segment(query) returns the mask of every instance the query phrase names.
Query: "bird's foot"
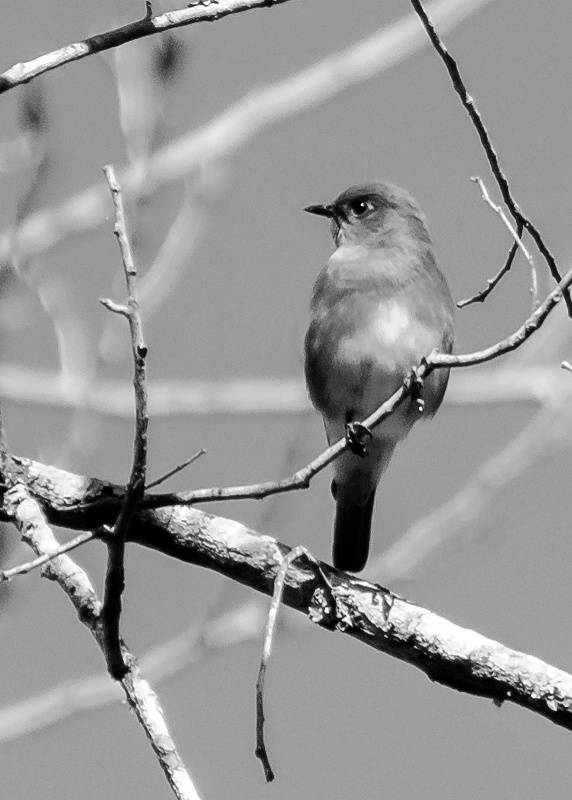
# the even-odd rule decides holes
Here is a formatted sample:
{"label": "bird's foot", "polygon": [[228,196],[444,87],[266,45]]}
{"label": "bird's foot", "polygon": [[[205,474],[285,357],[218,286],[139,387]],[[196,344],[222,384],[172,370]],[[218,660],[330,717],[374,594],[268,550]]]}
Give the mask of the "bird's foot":
{"label": "bird's foot", "polygon": [[425,401],[422,396],[422,394],[424,387],[424,378],[420,373],[420,369],[426,366],[426,359],[424,358],[419,366],[413,367],[409,379],[411,390],[411,402],[416,405],[419,414],[423,414],[425,407]]}
{"label": "bird's foot", "polygon": [[364,459],[368,454],[368,450],[363,443],[363,439],[371,439],[373,435],[371,430],[360,422],[348,422],[345,429],[346,441],[351,452]]}
{"label": "bird's foot", "polygon": [[[281,571],[284,582],[287,570],[297,561],[301,563],[306,562],[314,573],[314,591],[308,609],[309,616],[312,621],[329,629],[335,629],[338,619],[336,599],[333,586],[325,570],[331,571],[330,567],[325,567],[304,547],[299,545],[293,549],[285,556]],[[278,592],[281,594],[283,586]],[[277,587],[275,583],[275,593]]]}

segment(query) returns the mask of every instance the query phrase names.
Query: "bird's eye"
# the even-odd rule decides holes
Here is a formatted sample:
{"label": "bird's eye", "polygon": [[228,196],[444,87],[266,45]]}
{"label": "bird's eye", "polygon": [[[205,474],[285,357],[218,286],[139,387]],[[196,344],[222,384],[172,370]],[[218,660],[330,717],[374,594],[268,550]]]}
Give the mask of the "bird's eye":
{"label": "bird's eye", "polygon": [[362,217],[375,209],[372,202],[368,200],[359,199],[350,202],[348,206],[351,213],[353,215],[356,217]]}

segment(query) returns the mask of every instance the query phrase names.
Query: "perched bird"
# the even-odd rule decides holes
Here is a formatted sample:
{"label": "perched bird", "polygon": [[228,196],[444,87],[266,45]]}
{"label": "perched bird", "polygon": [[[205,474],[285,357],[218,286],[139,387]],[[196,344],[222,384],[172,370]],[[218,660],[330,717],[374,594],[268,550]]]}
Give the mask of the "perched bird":
{"label": "perched bird", "polygon": [[[448,370],[433,370],[414,395],[407,399],[371,433],[358,424],[390,397],[414,368],[435,349],[450,354],[453,346],[453,302],[447,282],[438,266],[423,213],[410,195],[390,183],[378,181],[348,188],[332,204],[308,206],[305,211],[329,218],[336,248],[315,282],[311,303],[311,320],[305,339],[305,375],[312,403],[322,414],[329,445],[347,435],[349,447],[333,464],[332,493],[336,502],[332,560],[338,569],[355,572],[362,570],[367,561],[375,493],[381,476],[388,466],[397,443],[405,437],[419,417],[432,417],[440,406],[448,381]],[[371,436],[364,447],[364,434]]]}

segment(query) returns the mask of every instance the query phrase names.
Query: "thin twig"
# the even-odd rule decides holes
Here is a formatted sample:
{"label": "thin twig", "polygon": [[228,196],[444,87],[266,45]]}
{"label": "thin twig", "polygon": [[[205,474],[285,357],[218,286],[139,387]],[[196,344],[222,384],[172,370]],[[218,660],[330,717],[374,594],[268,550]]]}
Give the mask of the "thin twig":
{"label": "thin twig", "polygon": [[[485,288],[469,298],[456,302],[457,308],[463,308],[477,302],[484,302],[488,296],[494,289],[502,279],[510,270],[519,247],[515,241],[511,247],[504,265],[497,273],[494,277],[487,280],[487,284]],[[517,224],[517,230],[522,234],[523,227]]]}
{"label": "thin twig", "polygon": [[310,613],[310,618],[315,622],[325,622],[330,619],[333,625],[336,621],[336,599],[331,585],[325,574],[319,561],[303,546],[297,546],[288,552],[283,558],[275,579],[273,592],[265,629],[263,648],[256,685],[256,741],[255,756],[261,760],[267,782],[274,781],[275,775],[269,761],[264,735],[264,689],[266,672],[271,654],[278,612],[282,601],[288,570],[295,561],[304,559],[312,568],[316,570],[321,582],[322,596],[317,592],[313,593],[315,603]]}
{"label": "thin twig", "polygon": [[125,317],[129,320],[129,309],[125,305],[119,304],[109,298],[99,298],[99,302],[105,307],[112,312]]}
{"label": "thin twig", "polygon": [[206,449],[202,448],[188,459],[175,467],[163,475],[152,482],[146,485],[145,489],[148,490],[156,486],[161,484],[193,463],[200,457],[206,453]]}
{"label": "thin twig", "polygon": [[4,471],[3,470],[11,460],[11,454],[7,442],[4,424],[3,419],[3,413],[0,405],[0,470]]}
{"label": "thin twig", "polygon": [[[476,130],[506,206],[517,223],[517,228],[521,225],[526,229],[533,239],[544,259],[554,280],[559,283],[562,279],[554,257],[545,243],[540,233],[533,223],[526,217],[513,197],[508,181],[500,165],[499,159],[484,123],[472,97],[468,92],[456,62],[447,49],[423,6],[421,0],[411,0],[411,4],[419,17],[436,51],[443,61],[451,79],[454,87]],[[572,299],[566,290],[564,299],[569,313],[572,318]]]}
{"label": "thin twig", "polygon": [[[472,177],[471,180],[477,184],[481,192],[482,199],[500,218],[508,230],[518,248],[521,250],[526,259],[529,264],[531,272],[531,292],[533,300],[533,311],[538,305],[538,282],[536,268],[533,257],[525,245],[521,237],[522,229],[522,223],[517,223],[520,228],[520,234],[515,228],[501,207],[493,202],[483,181],[480,177]],[[492,289],[493,279],[488,281],[489,293]],[[468,301],[462,303],[458,303],[457,306],[467,305]],[[505,269],[503,275],[509,270]],[[512,258],[509,267],[512,263]]]}
{"label": "thin twig", "polygon": [[267,782],[272,782],[275,776],[269,760],[264,735],[264,724],[265,720],[264,709],[264,688],[266,671],[271,654],[274,633],[278,610],[281,602],[286,574],[290,561],[287,554],[283,560],[275,580],[272,598],[265,629],[263,647],[256,684],[256,740],[255,755],[261,761]]}
{"label": "thin twig", "polygon": [[[39,556],[56,556],[44,565],[43,574],[48,578],[56,581],[65,592],[73,604],[81,622],[88,627],[101,649],[105,651],[105,646],[101,615],[101,604],[86,573],[66,555],[59,553],[60,547],[45,519],[38,503],[33,499],[24,485],[17,484],[7,492],[3,506],[15,523],[24,539]],[[147,682],[142,678],[134,658],[123,645],[123,657],[131,666],[121,683],[130,706],[134,711],[148,738],[174,794],[180,800],[199,800],[199,796],[171,738],[156,696]]]}
{"label": "thin twig", "polygon": [[133,515],[144,495],[147,463],[147,436],[148,420],[146,374],[146,362],[147,348],[144,342],[142,324],[137,295],[137,274],[127,233],[125,214],[121,192],[113,167],[107,164],[104,171],[112,196],[115,215],[114,233],[118,240],[126,279],[128,297],[125,311],[129,322],[134,368],[133,384],[135,396],[136,416],[134,450],[132,468],[121,509],[114,528],[114,537],[108,541],[108,560],[102,616],[107,664],[109,673],[116,679],[122,679],[128,669],[123,660],[119,635],[119,626],[122,604],[121,598],[125,583],[124,565],[125,543]]}
{"label": "thin twig", "polygon": [[[295,422],[284,448],[283,456],[277,475],[289,474],[300,460],[305,451],[303,445],[307,443],[304,432],[307,415],[302,413]],[[225,580],[220,587],[218,594],[202,620],[202,638],[206,640],[210,639],[212,626],[216,626],[219,619],[228,605],[230,594],[233,590],[231,582]],[[278,493],[272,497],[266,502],[261,504],[255,529],[262,531],[276,530],[276,519],[282,498]],[[298,625],[293,627],[300,628],[304,624],[298,621]],[[264,626],[264,618],[261,624],[262,629]],[[268,616],[264,611],[264,617]]]}
{"label": "thin twig", "polygon": [[[193,256],[205,236],[215,199],[221,194],[226,183],[225,176],[226,168],[219,162],[209,164],[197,170],[198,175],[193,176],[194,180],[186,179],[184,195],[178,212],[153,262],[138,281],[138,288],[140,307],[147,323],[152,316],[158,312],[189,270]],[[108,361],[118,358],[118,320],[109,316],[99,339],[98,350],[101,359]]]}
{"label": "thin twig", "polygon": [[531,266],[531,285],[529,290],[532,300],[532,309],[534,310],[538,307],[539,303],[539,298],[538,277],[536,269],[534,264],[531,260],[530,264]]}
{"label": "thin twig", "polygon": [[536,268],[532,254],[528,250],[522,240],[521,236],[512,224],[504,212],[501,206],[494,203],[491,198],[482,179],[478,177],[474,177],[470,179],[475,182],[480,188],[483,201],[499,216],[507,228],[528,262],[531,270],[531,293],[533,297],[533,311],[538,305],[538,284]]}
{"label": "thin twig", "polygon": [[26,574],[35,569],[42,566],[54,558],[76,548],[89,541],[93,540],[97,535],[93,532],[85,532],[80,534],[65,544],[60,545],[58,549],[51,553],[42,555],[32,560],[7,570],[0,571],[0,583],[11,580],[15,575]]}

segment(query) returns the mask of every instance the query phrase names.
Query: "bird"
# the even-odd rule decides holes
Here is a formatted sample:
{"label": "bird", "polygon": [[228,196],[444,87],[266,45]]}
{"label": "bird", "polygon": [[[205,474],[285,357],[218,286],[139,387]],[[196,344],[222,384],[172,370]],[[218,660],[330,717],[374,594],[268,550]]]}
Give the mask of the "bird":
{"label": "bird", "polygon": [[367,562],[376,489],[398,443],[405,438],[417,420],[434,416],[443,399],[449,376],[448,369],[436,369],[414,386],[415,391],[371,432],[360,424],[397,390],[433,350],[451,354],[454,343],[454,305],[447,280],[438,265],[425,216],[415,200],[404,190],[386,181],[375,181],[350,187],[329,204],[308,206],[303,210],[329,219],[335,249],[314,283],[310,307],[310,321],[305,338],[305,377],[310,399],[322,416],[329,446],[345,436],[349,447],[333,462],[332,494],[336,505],[333,536],[333,565],[346,572],[361,572]]}

